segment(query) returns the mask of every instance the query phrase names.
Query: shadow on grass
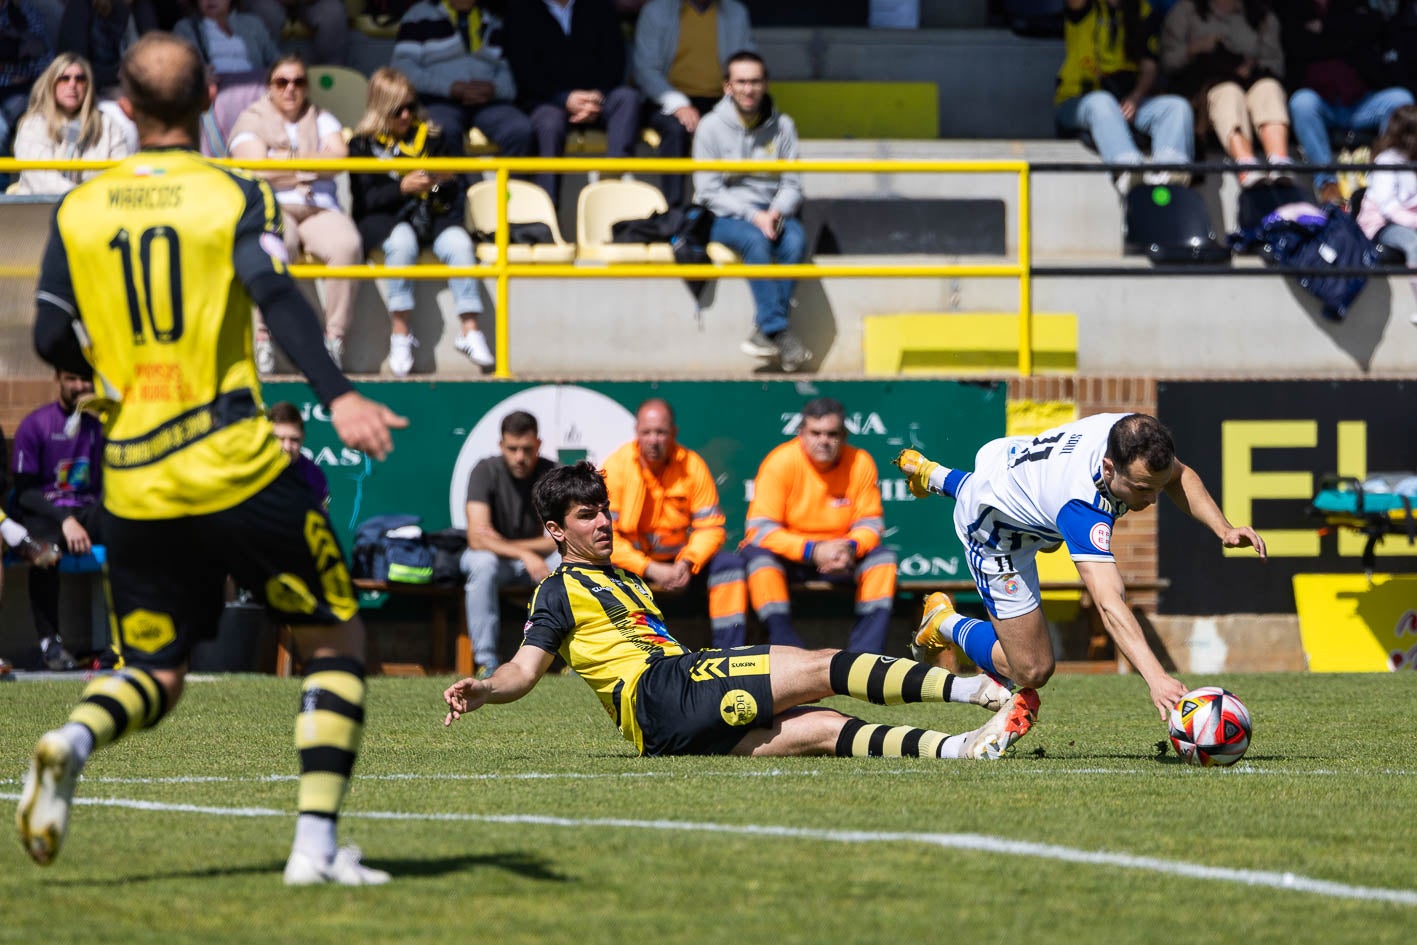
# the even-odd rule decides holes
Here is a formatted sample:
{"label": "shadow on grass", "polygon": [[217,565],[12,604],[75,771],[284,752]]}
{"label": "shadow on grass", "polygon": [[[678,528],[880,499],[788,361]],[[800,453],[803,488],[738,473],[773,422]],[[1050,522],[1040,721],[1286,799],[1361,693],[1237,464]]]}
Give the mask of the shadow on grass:
{"label": "shadow on grass", "polygon": [[[400,879],[443,876],[479,867],[502,869],[530,880],[557,882],[570,882],[570,877],[558,872],[546,858],[520,852],[411,859],[369,858],[366,865],[388,871],[396,882]],[[53,881],[54,886],[115,886],[176,880],[195,880],[225,878],[243,875],[279,875],[284,869],[284,860],[234,866],[135,874],[115,874],[110,872],[101,877],[77,877]]]}

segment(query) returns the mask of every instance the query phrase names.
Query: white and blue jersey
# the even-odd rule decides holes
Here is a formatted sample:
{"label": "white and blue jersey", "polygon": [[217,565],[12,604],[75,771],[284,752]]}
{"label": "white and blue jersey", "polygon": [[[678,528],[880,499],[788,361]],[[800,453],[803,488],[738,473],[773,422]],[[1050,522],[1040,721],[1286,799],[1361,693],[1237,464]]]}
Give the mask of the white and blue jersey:
{"label": "white and blue jersey", "polygon": [[[1035,555],[1039,549],[1065,544],[1073,561],[1112,561],[1111,540],[1113,523],[1127,508],[1109,493],[1102,477],[1102,462],[1111,428],[1126,414],[1099,414],[1049,430],[1035,437],[1012,437],[991,441],[977,452],[974,472],[955,484],[955,527],[966,550],[966,560],[987,607],[996,617],[1017,617],[1038,607],[1039,590]],[[931,479],[931,488],[944,493],[946,471],[942,466]]]}

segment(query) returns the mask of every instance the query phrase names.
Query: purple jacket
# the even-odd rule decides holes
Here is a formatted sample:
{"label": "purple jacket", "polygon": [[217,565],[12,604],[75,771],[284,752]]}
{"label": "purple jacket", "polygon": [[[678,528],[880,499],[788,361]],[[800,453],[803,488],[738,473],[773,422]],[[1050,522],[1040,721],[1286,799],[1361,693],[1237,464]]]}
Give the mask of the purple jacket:
{"label": "purple jacket", "polygon": [[319,505],[323,508],[328,506],[330,496],[326,476],[313,461],[304,455],[300,455],[292,464],[292,468],[313,493]]}
{"label": "purple jacket", "polygon": [[57,523],[68,517],[72,511],[97,504],[101,500],[103,434],[100,421],[92,415],[82,413],[76,435],[72,439],[65,434],[65,425],[69,417],[57,401],[39,408],[24,418],[16,431],[13,442],[12,469],[17,507],[23,512],[48,518]]}

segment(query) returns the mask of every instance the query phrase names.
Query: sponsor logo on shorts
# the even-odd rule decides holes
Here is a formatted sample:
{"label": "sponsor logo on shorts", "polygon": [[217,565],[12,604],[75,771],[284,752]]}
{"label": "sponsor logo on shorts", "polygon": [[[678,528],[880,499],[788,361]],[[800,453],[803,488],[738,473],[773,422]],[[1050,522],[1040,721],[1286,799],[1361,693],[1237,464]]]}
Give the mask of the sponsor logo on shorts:
{"label": "sponsor logo on shorts", "polygon": [[721,715],[725,722],[731,726],[745,726],[750,724],[756,719],[758,712],[758,707],[755,699],[746,690],[734,689],[726,693],[721,701],[720,708]]}
{"label": "sponsor logo on shorts", "polygon": [[1099,522],[1092,527],[1089,534],[1090,541],[1096,548],[1104,552],[1110,552],[1111,532],[1111,528],[1108,524]]}
{"label": "sponsor logo on shorts", "polygon": [[120,622],[123,646],[151,654],[174,642],[176,638],[175,624],[168,614],[142,609],[137,609],[124,616]]}
{"label": "sponsor logo on shorts", "polygon": [[1003,585],[1003,592],[1010,597],[1017,596],[1020,590],[1020,584],[1017,578],[1011,577],[1006,579]]}

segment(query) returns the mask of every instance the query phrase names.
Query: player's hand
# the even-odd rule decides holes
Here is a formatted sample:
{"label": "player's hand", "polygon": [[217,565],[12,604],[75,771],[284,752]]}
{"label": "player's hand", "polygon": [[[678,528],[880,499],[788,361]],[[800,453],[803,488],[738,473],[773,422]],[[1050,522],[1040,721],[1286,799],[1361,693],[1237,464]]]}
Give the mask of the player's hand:
{"label": "player's hand", "polygon": [[941,465],[928,459],[916,449],[904,449],[892,461],[906,476],[908,486],[911,494],[917,498],[927,497],[931,493],[929,481],[932,474]]}
{"label": "player's hand", "polygon": [[1170,712],[1185,694],[1188,690],[1186,686],[1179,680],[1167,674],[1163,674],[1155,679],[1148,682],[1152,702],[1157,709],[1162,720],[1166,720]]}
{"label": "player's hand", "polygon": [[330,405],[331,421],[339,438],[344,445],[362,451],[377,460],[383,460],[393,449],[391,430],[407,428],[408,424],[407,418],[400,416],[386,406],[366,398],[356,392],[351,391],[337,397]]}
{"label": "player's hand", "polygon": [[450,725],[464,714],[474,711],[486,703],[492,689],[487,681],[469,677],[458,681],[444,691],[443,698],[449,709],[444,721],[445,727]]}
{"label": "player's hand", "polygon": [[74,516],[68,516],[61,524],[62,533],[70,553],[77,555],[87,554],[91,550],[92,544],[89,534]]}
{"label": "player's hand", "polygon": [[1267,551],[1265,543],[1261,536],[1252,527],[1244,526],[1229,529],[1222,538],[1222,542],[1225,547],[1254,547],[1258,555],[1262,560],[1267,559]]}

